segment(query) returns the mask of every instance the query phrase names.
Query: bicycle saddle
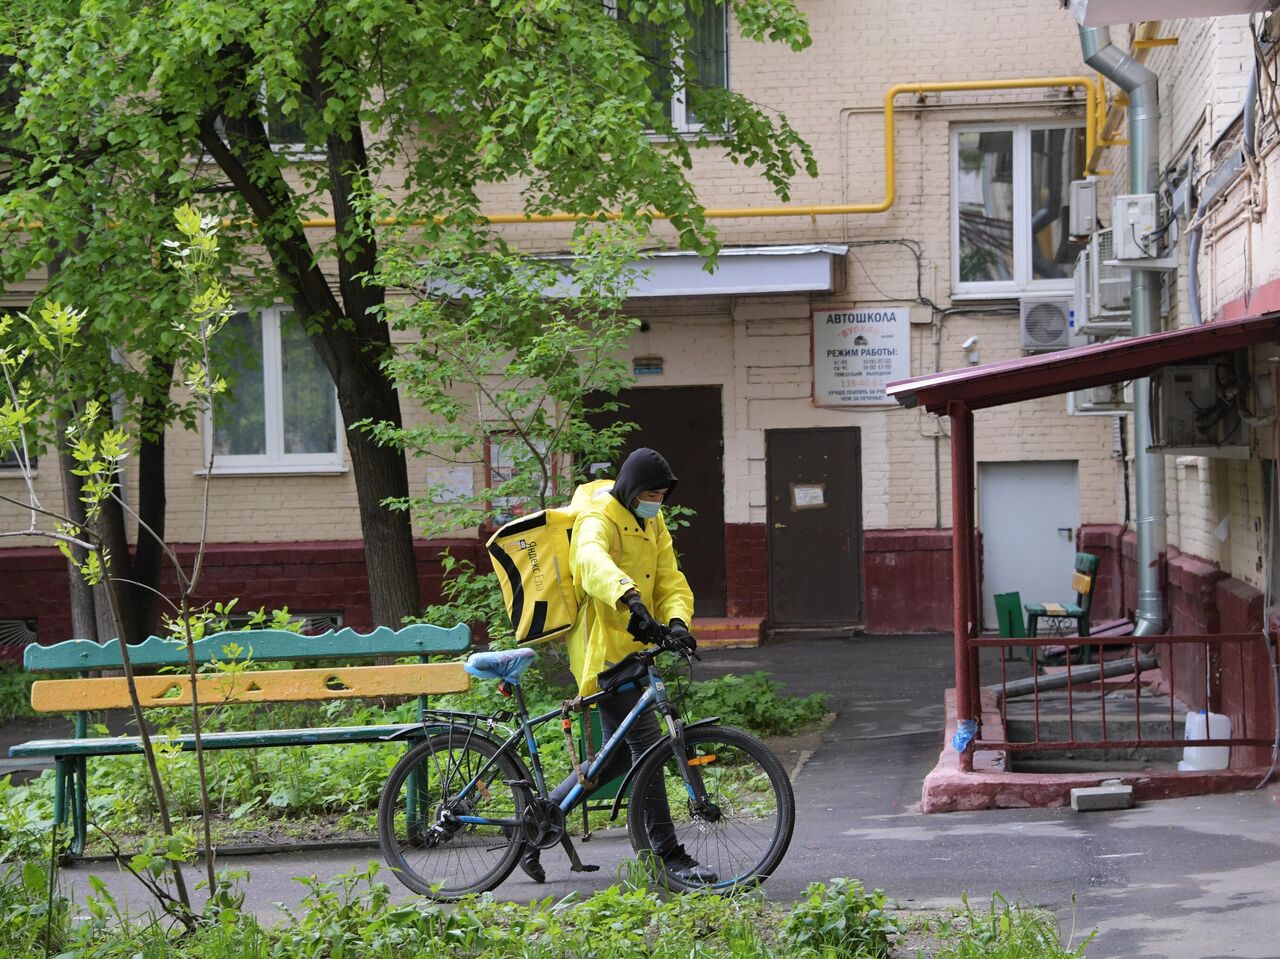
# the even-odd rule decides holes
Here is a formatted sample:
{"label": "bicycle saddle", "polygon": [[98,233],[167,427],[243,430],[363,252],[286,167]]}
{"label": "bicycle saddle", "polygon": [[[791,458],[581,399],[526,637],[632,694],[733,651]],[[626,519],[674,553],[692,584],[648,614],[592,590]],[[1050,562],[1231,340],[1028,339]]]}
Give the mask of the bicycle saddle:
{"label": "bicycle saddle", "polygon": [[536,656],[536,651],[528,648],[521,648],[513,650],[488,651],[472,654],[464,664],[465,672],[482,679],[500,680],[510,685],[519,684],[521,675],[532,663]]}

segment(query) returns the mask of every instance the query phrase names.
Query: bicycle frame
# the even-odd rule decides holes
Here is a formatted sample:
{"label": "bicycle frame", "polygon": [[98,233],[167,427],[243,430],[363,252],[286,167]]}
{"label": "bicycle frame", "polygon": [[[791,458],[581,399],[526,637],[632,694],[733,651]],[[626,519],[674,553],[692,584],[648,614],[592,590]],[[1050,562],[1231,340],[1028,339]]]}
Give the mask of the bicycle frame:
{"label": "bicycle frame", "polygon": [[[645,691],[583,774],[591,781],[603,770],[638,718],[648,709],[656,709],[666,720],[668,738],[657,742],[653,748],[661,748],[664,744],[683,740],[684,721],[672,707],[663,681],[654,666],[650,664]],[[502,756],[514,750],[516,744],[523,738],[529,753],[533,786],[539,798],[550,799],[534,733],[536,728],[562,715],[558,709],[533,718],[529,717],[520,686],[514,683],[510,688],[515,698],[520,723],[485,764],[454,797],[455,801],[465,799],[497,764]],[[676,755],[690,798],[699,803],[706,800],[705,788],[697,771],[688,765],[683,749],[676,749]],[[578,781],[558,805],[566,817],[585,796],[585,788]],[[465,824],[510,826],[519,825],[516,821],[459,815],[457,821]],[[478,719],[492,727],[498,724],[486,717],[469,714],[428,711],[423,720],[464,715],[473,723]],[[584,709],[610,696],[614,692],[599,692],[582,700]],[[623,691],[636,685],[632,683],[621,686],[618,691]]]}

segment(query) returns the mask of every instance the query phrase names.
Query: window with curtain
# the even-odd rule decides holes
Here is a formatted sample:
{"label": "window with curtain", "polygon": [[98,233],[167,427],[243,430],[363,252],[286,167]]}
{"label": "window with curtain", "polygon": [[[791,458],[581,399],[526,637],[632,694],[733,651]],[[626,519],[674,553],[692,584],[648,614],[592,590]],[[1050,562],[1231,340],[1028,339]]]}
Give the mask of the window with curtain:
{"label": "window with curtain", "polygon": [[[686,13],[692,32],[685,55],[684,76],[679,78],[663,65],[670,64],[674,54],[672,37],[663,29],[643,22],[632,26],[647,57],[655,67],[650,76],[650,86],[654,99],[662,106],[664,113],[677,131],[696,131],[701,125],[689,95],[689,87],[728,88],[728,15],[726,5],[708,0],[699,6],[689,3]],[[626,0],[619,0],[613,7],[616,16],[625,19],[627,13]]]}

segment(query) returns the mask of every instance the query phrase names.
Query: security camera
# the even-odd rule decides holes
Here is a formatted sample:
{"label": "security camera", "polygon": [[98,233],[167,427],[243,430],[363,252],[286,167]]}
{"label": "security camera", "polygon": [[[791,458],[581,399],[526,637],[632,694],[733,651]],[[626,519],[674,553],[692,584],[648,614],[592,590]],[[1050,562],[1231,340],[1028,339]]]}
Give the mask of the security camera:
{"label": "security camera", "polygon": [[961,349],[965,351],[970,351],[977,346],[979,339],[977,335],[968,337],[961,346]]}

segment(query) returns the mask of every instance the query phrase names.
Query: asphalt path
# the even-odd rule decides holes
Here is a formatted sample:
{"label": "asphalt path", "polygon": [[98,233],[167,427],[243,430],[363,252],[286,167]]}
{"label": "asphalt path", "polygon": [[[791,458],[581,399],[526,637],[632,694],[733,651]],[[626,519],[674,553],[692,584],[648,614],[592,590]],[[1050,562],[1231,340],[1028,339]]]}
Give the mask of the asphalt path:
{"label": "asphalt path", "polygon": [[[1074,928],[1076,940],[1097,929],[1086,956],[1140,959],[1212,959],[1216,957],[1280,958],[1280,802],[1278,789],[1147,803],[1131,810],[1080,814],[1069,809],[1029,809],[922,815],[917,810],[922,779],[935,763],[942,744],[943,691],[952,681],[951,642],[945,635],[802,641],[753,649],[708,651],[700,676],[765,669],[794,693],[827,692],[836,718],[821,734],[778,744],[793,778],[799,815],[788,855],[765,889],[777,900],[796,900],[811,881],[847,875],[886,892],[908,910],[957,906],[964,895],[981,908],[994,891],[1011,901],[1048,907],[1057,915],[1064,932]],[[362,848],[223,858],[221,866],[247,870],[248,905],[269,920],[298,904],[306,890],[294,877],[312,875],[327,878],[377,859],[377,849]],[[623,830],[603,830],[579,847],[583,860],[601,865],[600,873],[572,874],[558,849],[543,853],[549,882],[537,886],[517,870],[495,894],[517,901],[588,893],[614,882],[631,852]],[[149,904],[140,886],[109,863],[81,863],[61,873],[74,899],[84,901],[90,875],[99,875],[126,906],[141,910]]]}

